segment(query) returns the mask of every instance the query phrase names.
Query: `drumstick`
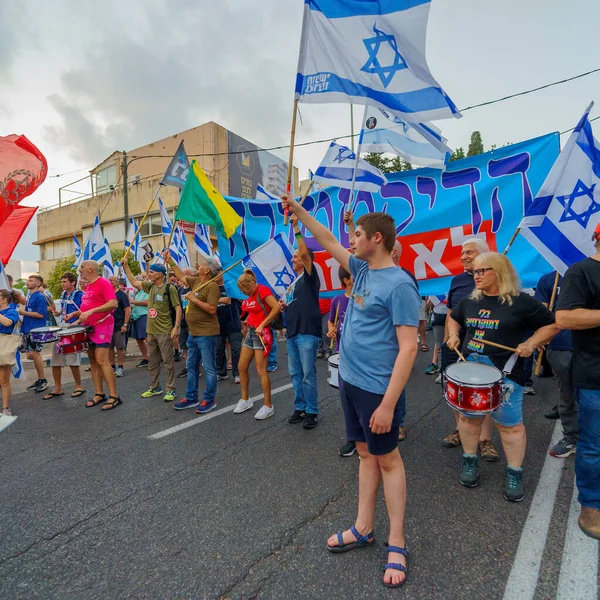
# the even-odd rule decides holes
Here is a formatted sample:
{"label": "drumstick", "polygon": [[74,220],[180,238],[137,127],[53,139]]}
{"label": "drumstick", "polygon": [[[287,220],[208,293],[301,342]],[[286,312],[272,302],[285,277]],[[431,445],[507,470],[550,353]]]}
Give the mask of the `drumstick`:
{"label": "drumstick", "polygon": [[464,356],[460,351],[458,348],[454,348],[455,352],[457,353],[459,357],[462,361],[466,362],[466,360]]}
{"label": "drumstick", "polygon": [[339,314],[339,309],[340,305],[339,302],[336,308],[336,311],[334,323],[335,334],[332,337],[330,343],[330,350],[333,350],[334,343],[337,336],[337,326]]}
{"label": "drumstick", "polygon": [[493,342],[483,339],[473,339],[472,341],[481,343],[495,347],[501,349],[515,353],[517,352],[516,348],[509,347],[504,345]]}

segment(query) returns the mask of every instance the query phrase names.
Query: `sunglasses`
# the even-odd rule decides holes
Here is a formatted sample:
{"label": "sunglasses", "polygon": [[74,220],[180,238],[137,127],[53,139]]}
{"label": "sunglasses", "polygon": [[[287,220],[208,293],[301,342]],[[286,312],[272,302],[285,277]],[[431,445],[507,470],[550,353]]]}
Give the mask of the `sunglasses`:
{"label": "sunglasses", "polygon": [[473,272],[474,276],[482,276],[488,271],[493,271],[494,269],[489,267],[488,268],[484,268],[474,269]]}

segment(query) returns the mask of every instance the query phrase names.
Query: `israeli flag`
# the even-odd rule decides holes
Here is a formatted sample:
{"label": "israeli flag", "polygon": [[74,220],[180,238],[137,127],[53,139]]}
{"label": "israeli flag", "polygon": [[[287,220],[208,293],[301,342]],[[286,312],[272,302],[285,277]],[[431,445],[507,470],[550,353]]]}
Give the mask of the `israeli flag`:
{"label": "israeli flag", "polygon": [[196,224],[194,234],[194,245],[198,252],[207,257],[211,257],[212,253],[212,243],[210,239],[209,228],[208,226],[200,224]]}
{"label": "israeli flag", "polygon": [[356,160],[356,154],[346,147],[332,141],[324,158],[314,174],[313,180],[326,186],[335,186],[351,190],[354,170],[356,165],[356,180],[354,190],[370,192],[378,192],[381,186],[387,183],[385,175],[378,169],[362,159]]}
{"label": "israeli flag", "polygon": [[300,52],[295,96],[300,102],[319,103],[348,103],[374,106],[392,111],[406,121],[419,122],[461,116],[455,105],[431,74],[426,59],[426,32],[431,0],[305,0]]}
{"label": "israeli flag", "polygon": [[11,371],[12,376],[16,379],[20,379],[23,374],[23,369],[21,360],[21,356],[19,351],[17,351],[15,357],[15,361],[16,359],[15,365],[12,366]]}
{"label": "israeli flag", "polygon": [[105,254],[102,262],[103,272],[103,277],[107,278],[115,275],[115,270],[113,265],[112,258],[110,250],[110,246],[106,238],[104,240],[104,246]]}
{"label": "israeli flag", "polygon": [[292,265],[293,250],[284,234],[280,233],[259,247],[242,259],[243,267],[252,269],[256,276],[257,282],[270,288],[277,297],[282,296],[297,277]]}
{"label": "israeli flag", "polygon": [[411,164],[416,166],[444,169],[452,153],[445,143],[447,140],[441,136],[441,131],[431,123],[408,123],[387,111],[372,107],[367,107],[360,142],[362,151],[377,153],[390,153],[398,155]]}
{"label": "israeli flag", "polygon": [[255,197],[256,200],[267,201],[272,201],[281,202],[281,198],[267,191],[262,185],[258,184],[257,187]]}
{"label": "israeli flag", "polygon": [[167,212],[162,201],[159,196],[159,204],[161,220],[162,234],[165,235],[170,236],[172,229],[172,224]]}
{"label": "israeli flag", "polygon": [[183,229],[177,224],[171,241],[171,245],[169,249],[172,257],[175,262],[180,269],[190,268],[191,266],[188,252],[187,243]]}
{"label": "israeli flag", "polygon": [[74,245],[74,253],[75,259],[74,268],[77,269],[80,265],[82,261],[83,257],[82,247],[75,233],[73,237]]}
{"label": "israeli flag", "polygon": [[0,289],[10,291],[11,287],[8,280],[5,269],[0,259]]}
{"label": "israeli flag", "polygon": [[[105,245],[105,240],[100,225],[98,216],[97,218],[96,216],[92,232],[85,246],[83,253],[83,260],[92,260],[98,262],[99,264],[103,264],[107,255],[107,248]],[[108,249],[108,255],[110,259],[110,252]]]}
{"label": "israeli flag", "polygon": [[592,235],[600,220],[600,146],[594,136],[589,118],[593,102],[588,108],[573,132],[549,173],[540,190],[521,222],[520,232],[560,274],[564,275],[569,266],[593,255],[595,251]]}
{"label": "israeli flag", "polygon": [[124,244],[126,250],[130,248],[130,253],[137,258],[136,255],[137,248],[139,235],[137,235],[137,227],[135,222],[133,218],[129,218],[129,225]]}
{"label": "israeli flag", "polygon": [[189,161],[186,154],[183,140],[179,146],[168,167],[160,183],[162,185],[168,185],[176,187],[182,190],[185,184],[189,170]]}

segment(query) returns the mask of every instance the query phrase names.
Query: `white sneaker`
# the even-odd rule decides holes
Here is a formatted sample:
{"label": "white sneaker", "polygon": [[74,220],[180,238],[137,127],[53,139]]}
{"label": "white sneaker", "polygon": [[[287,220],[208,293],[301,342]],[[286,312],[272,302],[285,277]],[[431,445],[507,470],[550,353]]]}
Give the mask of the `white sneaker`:
{"label": "white sneaker", "polygon": [[256,414],[254,418],[260,420],[264,420],[270,417],[274,414],[274,408],[272,407],[270,408],[265,405],[264,404]]}
{"label": "white sneaker", "polygon": [[236,414],[239,414],[244,412],[252,408],[253,406],[253,401],[251,400],[246,400],[240,399],[237,404],[235,409],[232,411]]}
{"label": "white sneaker", "polygon": [[442,375],[440,374],[436,377],[435,382],[437,384],[441,384],[442,380]]}

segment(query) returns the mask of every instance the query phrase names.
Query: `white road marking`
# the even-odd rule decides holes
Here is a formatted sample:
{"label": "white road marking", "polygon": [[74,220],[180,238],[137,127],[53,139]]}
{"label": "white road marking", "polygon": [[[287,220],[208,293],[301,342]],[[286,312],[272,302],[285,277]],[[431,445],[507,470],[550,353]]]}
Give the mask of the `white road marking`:
{"label": "white road marking", "polygon": [[[194,419],[170,428],[148,436],[149,439],[156,440],[186,429],[219,416],[233,411],[236,405],[234,404],[218,410],[211,411],[211,412]],[[293,387],[291,383],[276,388],[271,391],[272,396],[289,389]],[[249,399],[255,401],[261,400],[264,398],[264,394],[260,394]]]}
{"label": "white road marking", "polygon": [[577,499],[578,491],[575,484],[572,498],[558,586],[557,600],[598,600],[598,573],[599,545],[598,541],[583,534],[578,525],[578,519],[580,511],[580,506]]}
{"label": "white road marking", "polygon": [[[547,453],[528,516],[523,529],[517,551],[504,593],[503,600],[532,600],[536,590],[540,567],[545,546],[550,522],[563,467],[563,459],[554,458]],[[561,422],[557,421],[548,450],[562,438]]]}

